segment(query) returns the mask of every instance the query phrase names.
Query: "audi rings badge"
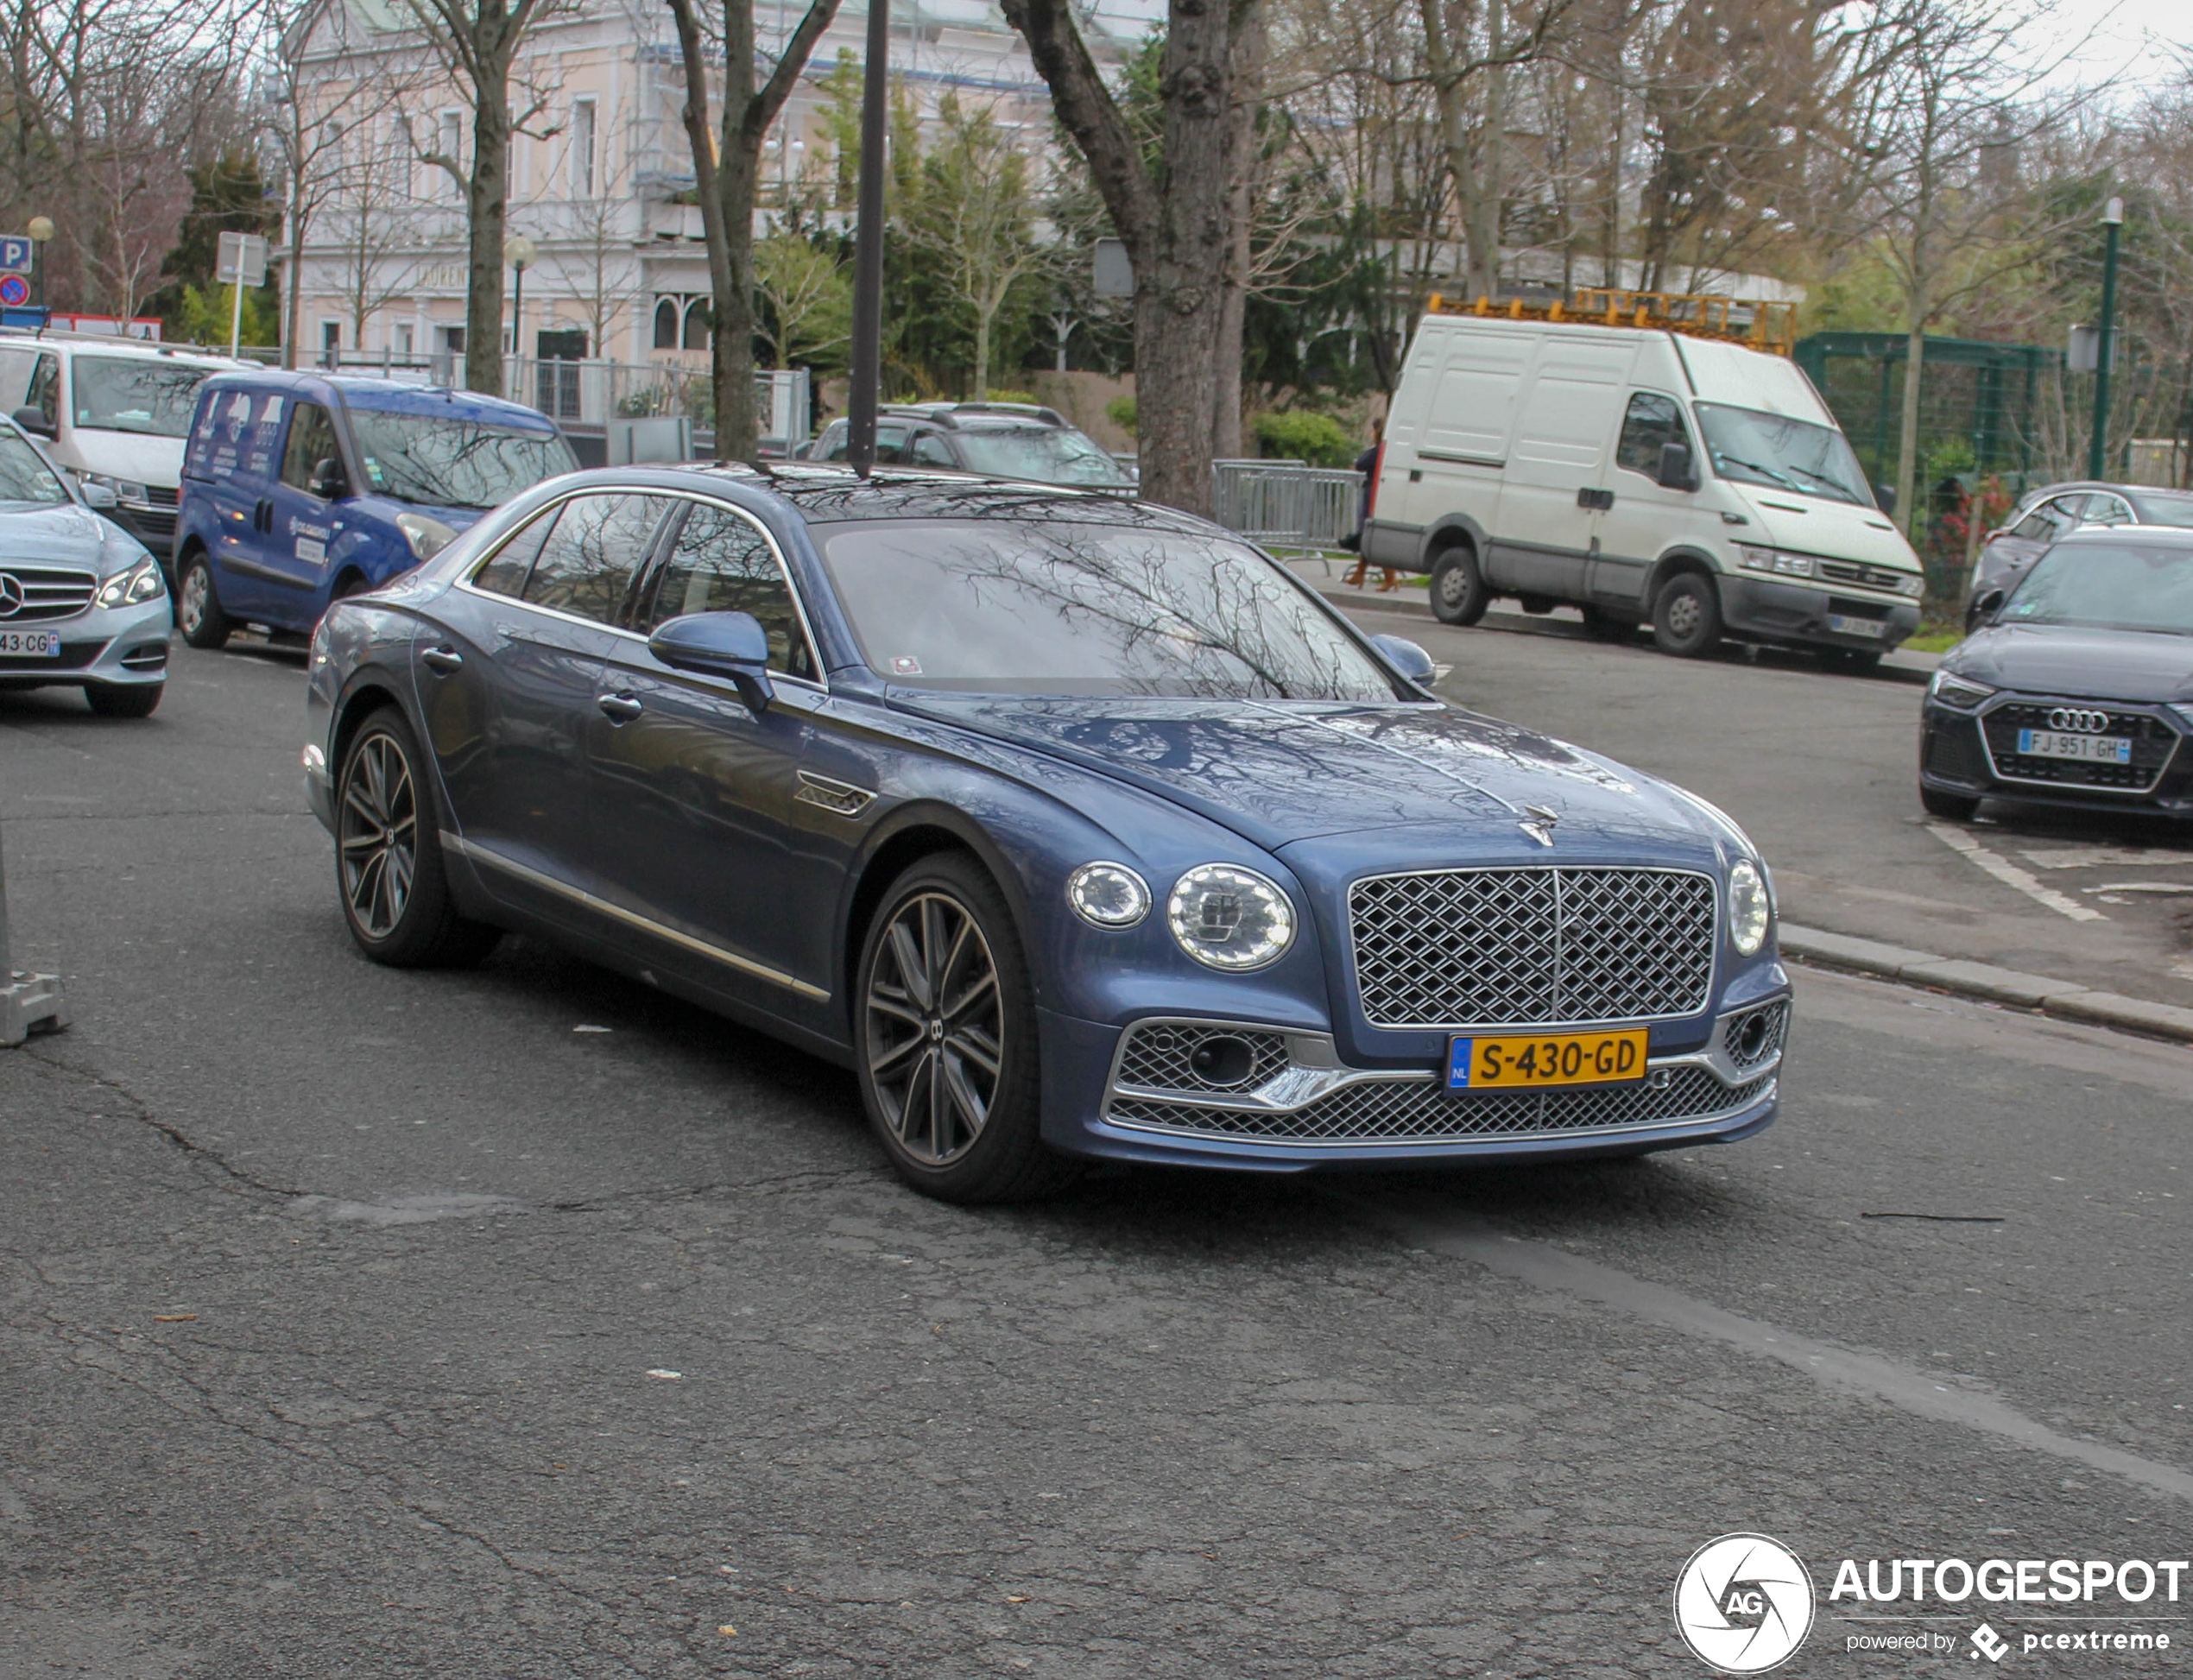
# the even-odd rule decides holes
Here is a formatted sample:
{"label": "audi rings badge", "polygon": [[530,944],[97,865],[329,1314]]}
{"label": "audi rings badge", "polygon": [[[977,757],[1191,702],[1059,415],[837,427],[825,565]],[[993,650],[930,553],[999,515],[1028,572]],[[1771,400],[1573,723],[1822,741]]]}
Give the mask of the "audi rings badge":
{"label": "audi rings badge", "polygon": [[2106,711],[2089,709],[2059,707],[2051,710],[2048,715],[2049,728],[2059,732],[2100,734],[2107,732],[2110,726],[2110,716]]}

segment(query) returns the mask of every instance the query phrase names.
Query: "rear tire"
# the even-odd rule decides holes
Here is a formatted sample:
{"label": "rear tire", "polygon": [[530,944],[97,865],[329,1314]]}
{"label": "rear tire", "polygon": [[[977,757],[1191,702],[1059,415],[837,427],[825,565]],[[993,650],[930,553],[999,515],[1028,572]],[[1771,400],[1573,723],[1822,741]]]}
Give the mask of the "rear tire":
{"label": "rear tire", "polygon": [[1488,608],[1491,598],[1473,551],[1464,545],[1444,549],[1434,561],[1430,573],[1429,593],[1433,613],[1442,622],[1458,627],[1471,627],[1481,621]]}
{"label": "rear tire", "polygon": [[484,957],[501,939],[501,930],[463,918],[450,894],[427,764],[403,715],[391,705],[373,712],[354,735],[344,751],[336,787],[338,887],[351,936],[363,954],[376,963],[400,968],[467,966]]}
{"label": "rear tire", "polygon": [[1078,1165],[1052,1152],[1041,1140],[1040,1048],[1032,984],[1012,913],[994,881],[971,856],[947,851],[918,861],[892,884],[867,931],[857,969],[853,1027],[858,1076],[868,1118],[899,1176],[913,1189],[942,1200],[967,1204],[1023,1201],[1054,1191],[1078,1175]]}
{"label": "rear tire", "polygon": [[202,550],[192,550],[182,560],[178,575],[175,609],[178,628],[187,645],[202,650],[217,650],[226,645],[233,627],[220,604],[207,556]]}
{"label": "rear tire", "polygon": [[1722,621],[1716,590],[1710,579],[1695,572],[1683,572],[1671,578],[1662,588],[1654,603],[1653,627],[1655,643],[1664,651],[1678,657],[1697,658],[1713,653],[1722,638]]}
{"label": "rear tire", "polygon": [[1956,794],[1933,788],[1922,784],[1919,790],[1922,806],[1930,815],[1952,821],[1962,822],[1970,820],[1975,814],[1981,803],[1977,797]]}
{"label": "rear tire", "polygon": [[123,687],[86,684],[83,693],[91,710],[98,717],[111,718],[145,718],[154,714],[164,693],[164,683]]}

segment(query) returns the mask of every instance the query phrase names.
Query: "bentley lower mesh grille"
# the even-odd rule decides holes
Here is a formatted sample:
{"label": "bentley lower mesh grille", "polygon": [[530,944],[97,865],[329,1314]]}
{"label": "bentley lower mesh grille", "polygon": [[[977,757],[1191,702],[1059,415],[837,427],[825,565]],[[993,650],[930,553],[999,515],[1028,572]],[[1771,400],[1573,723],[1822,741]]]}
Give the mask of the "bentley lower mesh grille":
{"label": "bentley lower mesh grille", "polygon": [[1719,1026],[1720,1040],[1732,1066],[1739,1072],[1748,1072],[1777,1058],[1783,1050],[1791,1005],[1787,998],[1779,1000],[1724,1017]]}
{"label": "bentley lower mesh grille", "polygon": [[1108,1116],[1115,1124],[1209,1136],[1329,1144],[1461,1140],[1475,1138],[1551,1135],[1679,1123],[1738,1113],[1765,1097],[1775,1083],[1772,1074],[1731,1088],[1703,1066],[1676,1068],[1667,1083],[1456,1097],[1434,1080],[1360,1082],[1289,1112],[1221,1109],[1130,1099],[1114,1099]]}
{"label": "bentley lower mesh grille", "polygon": [[1672,1018],[1703,1011],[1710,994],[1716,925],[1715,882],[1706,875],[1683,871],[1556,867],[1534,868],[1459,870],[1375,877],[1354,884],[1349,906],[1357,982],[1365,1017],[1375,1026],[1397,1027],[1491,1026]]}
{"label": "bentley lower mesh grille", "polygon": [[[1258,1086],[1289,1064],[1285,1039],[1281,1034],[1236,1028],[1220,1023],[1146,1022],[1131,1028],[1121,1053],[1116,1084],[1197,1093]],[[1234,1055],[1204,1071],[1198,1067],[1194,1056],[1214,1040],[1237,1040],[1248,1049],[1247,1056]]]}

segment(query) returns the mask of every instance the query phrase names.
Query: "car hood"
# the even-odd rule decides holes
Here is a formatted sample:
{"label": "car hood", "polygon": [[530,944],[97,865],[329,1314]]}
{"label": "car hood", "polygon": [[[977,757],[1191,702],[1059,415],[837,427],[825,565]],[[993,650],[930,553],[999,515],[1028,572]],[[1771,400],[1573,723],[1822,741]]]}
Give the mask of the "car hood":
{"label": "car hood", "polygon": [[1874,508],[1861,508],[1833,500],[1783,493],[1769,488],[1725,481],[1725,488],[1741,502],[1760,533],[1755,540],[1748,531],[1735,534],[1739,540],[1763,541],[1796,552],[1858,561],[1917,573],[1922,568],[1915,552],[1886,516]]}
{"label": "car hood", "polygon": [[1669,786],[1539,734],[1439,704],[1364,704],[1167,699],[959,696],[894,688],[888,697],[894,708],[1074,762],[1147,790],[1229,827],[1269,851],[1313,838],[1374,834],[1400,859],[1426,849],[1451,857],[1458,837],[1470,841],[1473,861],[1487,852],[1555,861],[1525,830],[1537,809],[1554,812],[1558,854],[1583,857],[1598,849],[1633,857],[1642,845],[1671,846],[1695,862],[1712,856],[1716,830],[1708,807]]}
{"label": "car hood", "polygon": [[82,471],[170,489],[179,487],[186,439],[80,427],[73,429],[68,439]]}
{"label": "car hood", "polygon": [[99,515],[73,503],[47,508],[31,508],[0,503],[0,565],[41,563],[79,567],[104,573],[123,557],[142,553],[141,546]]}
{"label": "car hood", "polygon": [[2089,697],[2148,704],[2193,698],[2193,635],[2044,625],[1996,625],[1985,628],[1962,643],[1943,664],[1946,669],[1994,687],[2069,697]]}

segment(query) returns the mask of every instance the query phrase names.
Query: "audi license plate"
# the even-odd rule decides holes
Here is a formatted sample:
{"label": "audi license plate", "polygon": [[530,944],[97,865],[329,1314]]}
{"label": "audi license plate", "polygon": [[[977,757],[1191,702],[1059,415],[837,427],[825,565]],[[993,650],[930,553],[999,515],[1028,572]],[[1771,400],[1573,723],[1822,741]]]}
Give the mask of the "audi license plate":
{"label": "audi license plate", "polygon": [[2133,742],[2128,737],[2101,736],[2021,728],[2019,732],[2017,750],[2019,755],[2106,764],[2129,765]]}
{"label": "audi license plate", "polygon": [[1640,1083],[1646,1077],[1647,1032],[1640,1028],[1591,1033],[1457,1037],[1451,1039],[1446,1083],[1453,1090],[1507,1089]]}
{"label": "audi license plate", "polygon": [[47,631],[0,630],[0,657],[59,658],[62,651],[61,640],[59,633]]}
{"label": "audi license plate", "polygon": [[1887,628],[1886,621],[1830,613],[1826,620],[1828,627],[1833,633],[1865,637],[1880,638],[1885,635]]}

